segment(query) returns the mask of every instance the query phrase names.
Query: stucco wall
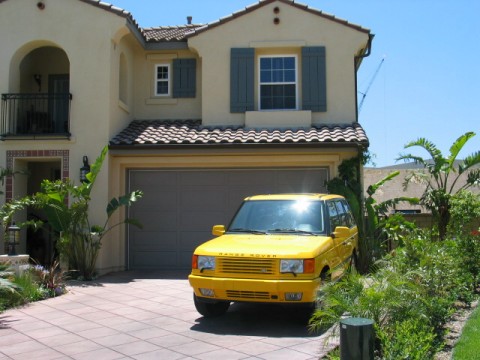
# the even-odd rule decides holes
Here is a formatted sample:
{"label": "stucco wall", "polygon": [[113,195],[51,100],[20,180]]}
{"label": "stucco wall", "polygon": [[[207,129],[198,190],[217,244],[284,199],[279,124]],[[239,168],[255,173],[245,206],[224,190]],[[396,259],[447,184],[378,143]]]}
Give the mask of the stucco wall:
{"label": "stucco wall", "polygon": [[[256,49],[256,57],[262,54],[271,53],[282,54],[299,53],[301,46],[325,46],[327,62],[327,112],[313,114],[313,123],[345,123],[355,121],[356,110],[354,56],[367,42],[368,34],[345,26],[280,2],[274,2],[252,12],[201,33],[189,39],[189,46],[197,51],[202,60],[202,72],[203,76],[202,89],[203,98],[202,107],[202,119],[207,124],[244,124],[244,114],[231,114],[229,107],[230,51],[232,47],[245,48],[252,47]],[[278,25],[273,24],[274,16],[281,20]],[[275,15],[272,10],[279,7],[279,14]],[[258,97],[256,97],[256,106],[258,109]],[[298,96],[301,100],[301,89]]]}
{"label": "stucco wall", "polygon": [[[75,181],[79,182],[79,170],[82,165],[82,156],[87,155],[92,163],[107,143],[112,133],[119,131],[120,127],[129,122],[112,111],[112,97],[118,99],[118,88],[113,82],[111,75],[115,46],[112,40],[119,30],[125,27],[126,19],[97,7],[77,0],[45,0],[45,9],[41,10],[37,7],[37,1],[23,0],[11,0],[0,3],[0,33],[7,35],[1,37],[0,68],[0,93],[14,93],[20,91],[22,81],[28,92],[35,89],[35,84],[24,78],[20,66],[23,60],[33,51],[42,53],[45,46],[61,49],[65,54],[69,64],[68,68],[72,98],[70,112],[70,131],[72,135],[71,139],[49,140],[8,140],[0,143],[0,166],[6,167],[6,150],[32,151],[37,150],[69,150],[69,162],[61,165],[68,167],[70,177]],[[106,220],[105,209],[110,198],[119,194],[109,194],[108,157],[92,192],[91,216],[92,222],[101,224]],[[110,259],[104,251],[99,262],[104,268],[118,266],[118,258]],[[26,187],[20,179],[13,187],[15,197],[25,195]],[[22,157],[21,161],[14,162],[16,168],[20,169],[25,161],[34,161],[35,157]],[[65,71],[65,58],[56,71]],[[61,159],[54,156],[50,159],[42,158],[42,162]]]}

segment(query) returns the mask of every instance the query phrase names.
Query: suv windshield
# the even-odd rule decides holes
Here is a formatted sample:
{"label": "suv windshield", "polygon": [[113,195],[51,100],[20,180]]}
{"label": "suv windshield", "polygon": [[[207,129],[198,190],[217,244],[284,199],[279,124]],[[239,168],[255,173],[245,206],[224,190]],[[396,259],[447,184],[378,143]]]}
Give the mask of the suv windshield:
{"label": "suv windshield", "polygon": [[313,201],[301,199],[299,200],[262,200],[248,201],[244,202],[229,226],[228,232],[273,233],[277,233],[320,234],[325,234],[324,217],[324,203],[321,201]]}

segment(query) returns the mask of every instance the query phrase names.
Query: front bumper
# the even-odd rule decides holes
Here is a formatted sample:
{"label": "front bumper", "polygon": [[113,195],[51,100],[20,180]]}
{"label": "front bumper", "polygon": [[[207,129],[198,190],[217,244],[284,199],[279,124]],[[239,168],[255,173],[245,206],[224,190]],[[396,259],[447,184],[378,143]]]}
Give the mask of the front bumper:
{"label": "front bumper", "polygon": [[[273,303],[315,303],[317,290],[322,282],[319,278],[308,280],[273,280],[251,279],[208,277],[190,274],[189,279],[190,285],[192,286],[197,297],[214,300]],[[301,293],[301,300],[290,300],[285,297],[289,293]],[[209,289],[213,290],[213,296],[205,296],[199,289]]]}

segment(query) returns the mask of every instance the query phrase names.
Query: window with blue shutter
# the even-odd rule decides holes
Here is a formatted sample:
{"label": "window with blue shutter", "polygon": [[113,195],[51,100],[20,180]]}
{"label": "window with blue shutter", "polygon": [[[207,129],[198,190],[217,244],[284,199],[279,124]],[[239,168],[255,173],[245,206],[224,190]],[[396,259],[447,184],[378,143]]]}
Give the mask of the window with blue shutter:
{"label": "window with blue shutter", "polygon": [[290,110],[297,109],[297,61],[296,56],[290,56],[276,55],[274,56],[263,56],[259,58],[259,69],[260,73],[259,78],[260,83],[259,110]]}
{"label": "window with blue shutter", "polygon": [[302,106],[303,110],[310,110],[314,112],[323,112],[327,111],[326,86],[326,70],[325,47],[304,47],[302,50]]}
{"label": "window with blue shutter", "polygon": [[191,98],[196,96],[196,59],[173,59],[173,98]]}
{"label": "window with blue shutter", "polygon": [[231,57],[230,96],[230,111],[233,113],[241,113],[254,110],[254,55],[255,53],[253,48],[231,48]]}

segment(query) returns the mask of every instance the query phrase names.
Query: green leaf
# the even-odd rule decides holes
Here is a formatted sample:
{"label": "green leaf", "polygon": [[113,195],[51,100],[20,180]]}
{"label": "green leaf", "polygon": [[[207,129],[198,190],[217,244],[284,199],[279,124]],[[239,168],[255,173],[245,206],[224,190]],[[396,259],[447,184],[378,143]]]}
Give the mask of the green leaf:
{"label": "green leaf", "polygon": [[143,192],[138,190],[135,190],[129,194],[121,196],[118,198],[112,198],[108,205],[106,210],[109,217],[110,216],[120,207],[123,206],[129,206],[134,202],[141,198],[143,196]]}
{"label": "green leaf", "polygon": [[450,169],[454,167],[454,163],[459,153],[471,137],[476,136],[474,132],[468,132],[458,138],[452,145],[450,149],[450,155],[448,160]]}
{"label": "green leaf", "polygon": [[372,195],[385,183],[391,180],[400,174],[400,171],[397,170],[389,174],[385,177],[376,183],[369,186],[367,190],[368,195]]}

